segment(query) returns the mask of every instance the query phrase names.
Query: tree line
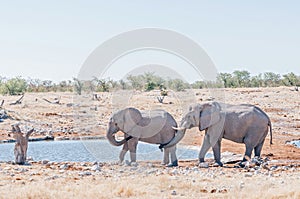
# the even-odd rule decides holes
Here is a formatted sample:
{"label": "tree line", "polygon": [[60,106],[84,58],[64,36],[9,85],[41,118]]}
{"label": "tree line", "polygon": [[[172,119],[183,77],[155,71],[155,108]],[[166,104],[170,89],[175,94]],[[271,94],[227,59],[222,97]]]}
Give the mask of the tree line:
{"label": "tree line", "polygon": [[197,89],[214,87],[219,88],[260,87],[295,86],[297,89],[300,85],[300,76],[298,76],[292,72],[282,75],[271,72],[265,72],[265,73],[252,76],[247,70],[237,70],[232,73],[219,73],[216,80],[208,82],[200,80],[190,84],[180,79],[163,78],[152,72],[147,72],[141,75],[130,75],[124,80],[117,81],[110,79],[100,79],[95,76],[92,80],[84,81],[74,78],[71,80],[63,81],[56,83],[50,80],[30,79],[31,78],[26,79],[22,77],[6,78],[0,77],[0,94],[17,95],[27,92],[75,92],[80,95],[83,92],[107,92],[117,90],[128,90],[132,89],[144,91],[150,91],[156,89],[160,90],[166,94],[167,90],[182,91],[191,88]]}

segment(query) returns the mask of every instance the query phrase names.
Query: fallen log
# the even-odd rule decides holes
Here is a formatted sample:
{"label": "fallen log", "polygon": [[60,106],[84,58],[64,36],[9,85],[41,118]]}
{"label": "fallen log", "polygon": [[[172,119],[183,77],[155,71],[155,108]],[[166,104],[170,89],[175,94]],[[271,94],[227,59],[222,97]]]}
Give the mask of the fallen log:
{"label": "fallen log", "polygon": [[[24,96],[24,93],[18,100],[14,102],[9,104],[10,105],[14,105],[23,103],[22,102],[22,100]],[[3,101],[3,103],[4,103],[4,102]]]}
{"label": "fallen log", "polygon": [[16,125],[12,125],[12,132],[16,141],[14,149],[15,161],[16,164],[25,164],[27,155],[28,141],[30,134],[35,130],[33,129],[29,130],[24,136],[20,129],[18,124],[14,124]]}
{"label": "fallen log", "polygon": [[4,104],[4,100],[3,99],[0,105],[0,108],[2,108]]}
{"label": "fallen log", "polygon": [[45,98],[43,98],[43,100],[51,104],[60,104],[60,98],[55,98],[54,101],[51,101]]}

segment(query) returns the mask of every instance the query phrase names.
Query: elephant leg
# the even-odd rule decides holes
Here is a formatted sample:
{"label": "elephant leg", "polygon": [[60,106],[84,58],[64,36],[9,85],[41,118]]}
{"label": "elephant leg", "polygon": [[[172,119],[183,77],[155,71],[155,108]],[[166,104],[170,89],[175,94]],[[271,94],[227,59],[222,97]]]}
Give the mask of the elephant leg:
{"label": "elephant leg", "polygon": [[163,161],[162,164],[165,165],[169,164],[169,160],[170,148],[165,148],[163,149],[164,151]]}
{"label": "elephant leg", "polygon": [[176,154],[176,145],[174,145],[174,146],[169,148],[171,159],[171,163],[172,164],[168,165],[173,167],[174,166],[178,166],[178,162]]}
{"label": "elephant leg", "polygon": [[219,139],[215,145],[214,145],[212,149],[213,149],[214,158],[216,163],[220,166],[221,166],[222,168],[223,164],[221,161],[221,152],[220,154],[221,148],[221,139]]}
{"label": "elephant leg", "polygon": [[204,158],[207,152],[211,146],[210,143],[209,139],[209,135],[207,133],[204,138],[203,142],[199,155],[199,160],[200,164],[202,162],[204,162]]}
{"label": "elephant leg", "polygon": [[255,156],[260,157],[262,148],[264,143],[264,141],[263,141],[257,145],[254,149],[254,152]]}
{"label": "elephant leg", "polygon": [[125,155],[129,149],[128,146],[128,142],[124,143],[124,144],[119,156],[119,161],[121,164],[124,160]]}
{"label": "elephant leg", "polygon": [[243,159],[243,162],[248,160],[251,159],[251,155],[254,148],[254,146],[252,144],[245,142],[246,148],[245,155]]}
{"label": "elephant leg", "polygon": [[128,141],[128,145],[130,153],[130,158],[131,162],[136,162],[136,152],[138,141],[139,140],[135,138],[133,139],[132,139]]}

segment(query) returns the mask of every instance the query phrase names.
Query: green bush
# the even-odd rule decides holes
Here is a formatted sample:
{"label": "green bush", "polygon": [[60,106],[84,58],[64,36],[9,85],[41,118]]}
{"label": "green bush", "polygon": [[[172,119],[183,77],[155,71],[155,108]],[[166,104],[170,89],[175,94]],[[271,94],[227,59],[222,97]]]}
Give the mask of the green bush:
{"label": "green bush", "polygon": [[157,85],[153,82],[147,82],[145,86],[145,91],[150,91],[155,89]]}
{"label": "green bush", "polygon": [[76,78],[73,78],[74,91],[79,95],[83,94],[82,93],[83,88],[84,84],[83,81],[80,80]]}
{"label": "green bush", "polygon": [[96,85],[96,92],[109,92],[110,87],[109,83],[110,85],[109,81],[108,81],[104,79],[99,79],[95,77],[94,77],[93,81]]}
{"label": "green bush", "polygon": [[168,81],[168,88],[169,88],[175,91],[184,91],[184,90],[189,88],[189,84],[184,82],[183,80],[179,79],[172,79]]}
{"label": "green bush", "polygon": [[17,95],[24,94],[27,88],[27,83],[24,79],[20,77],[15,77],[17,78],[13,78],[1,83],[1,94]]}

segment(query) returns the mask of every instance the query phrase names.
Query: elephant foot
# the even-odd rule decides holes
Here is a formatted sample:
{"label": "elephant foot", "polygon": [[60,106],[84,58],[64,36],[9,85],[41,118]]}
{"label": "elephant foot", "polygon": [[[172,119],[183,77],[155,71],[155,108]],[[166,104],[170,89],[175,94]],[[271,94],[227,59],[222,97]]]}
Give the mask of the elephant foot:
{"label": "elephant foot", "polygon": [[249,162],[247,161],[242,161],[238,163],[233,167],[238,168],[248,168],[249,166]]}
{"label": "elephant foot", "polygon": [[138,165],[138,163],[136,162],[130,162],[127,160],[125,160],[125,164],[126,166],[130,166],[137,167]]}
{"label": "elephant foot", "polygon": [[178,161],[177,160],[175,161],[174,162],[167,165],[167,167],[177,167],[178,165]]}
{"label": "elephant foot", "polygon": [[223,163],[219,161],[216,161],[213,165],[213,167],[223,167]]}
{"label": "elephant foot", "polygon": [[137,167],[138,165],[138,163],[136,162],[131,162],[130,166]]}
{"label": "elephant foot", "polygon": [[201,168],[209,168],[209,164],[205,162],[200,162],[198,166]]}

